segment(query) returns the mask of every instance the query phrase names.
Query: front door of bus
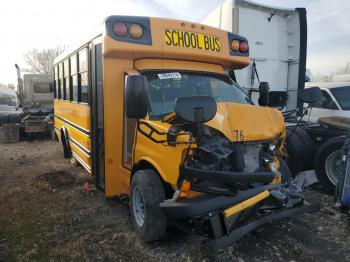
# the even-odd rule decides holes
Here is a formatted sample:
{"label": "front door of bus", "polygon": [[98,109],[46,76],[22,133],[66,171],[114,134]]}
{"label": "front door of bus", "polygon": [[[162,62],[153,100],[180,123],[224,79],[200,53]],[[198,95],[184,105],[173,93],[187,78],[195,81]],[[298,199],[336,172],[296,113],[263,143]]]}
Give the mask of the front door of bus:
{"label": "front door of bus", "polygon": [[103,89],[102,66],[102,46],[101,41],[93,43],[91,51],[92,79],[92,94],[91,98],[92,102],[92,131],[92,140],[93,152],[92,159],[93,173],[96,185],[104,189],[104,122],[103,118],[104,114],[103,109]]}

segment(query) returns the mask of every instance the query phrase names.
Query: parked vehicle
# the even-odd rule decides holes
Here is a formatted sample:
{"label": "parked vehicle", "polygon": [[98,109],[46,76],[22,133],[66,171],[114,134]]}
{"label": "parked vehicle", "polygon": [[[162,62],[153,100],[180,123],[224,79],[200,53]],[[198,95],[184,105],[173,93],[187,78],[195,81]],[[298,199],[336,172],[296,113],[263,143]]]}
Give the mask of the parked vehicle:
{"label": "parked vehicle", "polygon": [[250,64],[248,40],[243,36],[204,25],[183,21],[144,17],[110,16],[105,20],[101,34],[55,59],[55,131],[63,146],[64,157],[71,157],[80,163],[91,173],[96,186],[104,191],[106,198],[128,193],[130,200],[131,217],[137,235],[147,242],[163,238],[168,224],[174,224],[197,232],[209,238],[214,247],[224,247],[265,223],[302,213],[317,211],[320,205],[304,203],[301,185],[294,181],[290,182],[290,171],[282,159],[285,125],[280,111],[266,106],[269,88],[266,82],[260,84],[259,106],[255,106],[240,86],[225,73],[231,69],[241,70]]}
{"label": "parked vehicle", "polygon": [[16,95],[16,91],[7,87],[0,86],[0,112],[3,114],[9,112],[15,112],[20,111],[20,106],[17,94]]}
{"label": "parked vehicle", "polygon": [[0,86],[0,142],[15,142],[19,141],[20,137],[20,125],[21,117],[23,117],[23,112],[19,106],[19,101],[15,90],[6,87]]}
{"label": "parked vehicle", "polygon": [[317,83],[308,82],[305,87],[311,87],[315,86],[319,87],[322,91],[323,97],[319,104],[314,105],[307,113],[307,120],[314,123],[317,123],[319,118],[322,117],[340,116],[345,117],[350,117],[350,82],[346,82],[342,83],[335,82]]}
{"label": "parked vehicle", "polygon": [[21,105],[25,114],[21,121],[22,128],[26,134],[50,132],[53,128],[53,110],[54,88],[53,75],[47,74],[24,74],[22,78],[19,66],[15,65],[17,71],[18,81],[18,93]]}
{"label": "parked vehicle", "polygon": [[306,13],[305,8],[283,8],[270,6],[247,0],[225,0],[202,21],[202,23],[238,34],[246,36],[250,43],[249,49],[251,60],[250,65],[241,70],[235,71],[235,76],[238,84],[245,88],[250,95],[253,101],[257,104],[258,100],[258,89],[260,81],[265,81],[269,83],[271,93],[270,96],[270,105],[288,111],[303,106],[297,103],[297,91],[304,89],[306,62],[307,32]]}

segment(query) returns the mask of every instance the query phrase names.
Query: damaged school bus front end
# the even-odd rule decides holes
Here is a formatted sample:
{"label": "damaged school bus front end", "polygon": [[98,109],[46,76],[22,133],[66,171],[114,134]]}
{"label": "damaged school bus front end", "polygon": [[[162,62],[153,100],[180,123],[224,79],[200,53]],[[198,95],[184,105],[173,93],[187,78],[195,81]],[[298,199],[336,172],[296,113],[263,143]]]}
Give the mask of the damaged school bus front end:
{"label": "damaged school bus front end", "polygon": [[[210,239],[215,247],[224,247],[267,222],[301,213],[317,211],[318,205],[305,205],[300,183],[291,179],[289,170],[282,158],[285,135],[285,127],[282,115],[278,110],[253,104],[247,94],[235,81],[232,72],[248,66],[250,62],[248,40],[241,36],[203,25],[175,20],[141,17],[112,16],[107,18],[102,36],[102,56],[104,111],[102,116],[104,121],[101,154],[103,158],[103,180],[106,197],[127,193],[130,197],[131,217],[137,234],[146,241],[156,240],[164,235],[168,224],[174,223],[191,229]],[[99,140],[95,139],[95,147],[101,146]]]}

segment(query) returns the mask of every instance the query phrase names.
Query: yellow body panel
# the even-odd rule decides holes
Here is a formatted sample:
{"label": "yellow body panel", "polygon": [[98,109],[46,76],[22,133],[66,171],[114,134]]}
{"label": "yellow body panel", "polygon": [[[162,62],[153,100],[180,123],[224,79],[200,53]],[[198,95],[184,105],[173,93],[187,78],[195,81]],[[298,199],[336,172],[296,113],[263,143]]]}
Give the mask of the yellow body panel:
{"label": "yellow body panel", "polygon": [[224,70],[222,66],[214,64],[211,64],[199,62],[194,62],[174,60],[162,59],[140,59],[142,60],[137,60],[135,63],[135,68],[138,70],[155,70],[153,69],[162,70],[160,69],[169,70],[191,70],[195,71],[208,72],[222,74],[224,73]]}
{"label": "yellow body panel", "polygon": [[91,156],[90,121],[91,123],[90,114],[90,108],[87,104],[83,104],[73,103],[67,101],[55,99],[54,103],[55,111],[55,116],[54,120],[56,133],[60,139],[60,131],[62,127],[66,128],[69,140],[69,144],[72,150],[73,155],[77,158],[80,163],[89,171],[91,171]]}
{"label": "yellow body panel", "polygon": [[266,190],[259,194],[240,203],[229,208],[225,210],[224,211],[225,218],[236,214],[256,204],[264,199],[265,199],[270,195],[269,191]]}
{"label": "yellow body panel", "polygon": [[[152,164],[157,170],[163,179],[165,181],[169,183],[174,187],[177,181],[179,173],[179,165],[182,161],[182,159],[184,152],[188,147],[186,144],[179,144],[175,146],[168,146],[159,143],[155,143],[145,136],[139,132],[137,132],[137,142],[135,147],[134,158],[134,163],[137,163],[143,160],[148,162]],[[147,121],[160,132],[165,132],[169,129],[170,125],[167,123],[159,121]],[[188,141],[190,137],[186,136],[181,136],[181,138],[179,137],[177,141],[179,142]],[[162,136],[158,135],[153,137],[160,140],[166,139],[166,135]],[[146,131],[148,129],[143,129]]]}
{"label": "yellow body panel", "polygon": [[[172,20],[159,18],[150,18],[150,22],[152,38],[152,45],[140,45],[117,41],[105,34],[104,35],[104,56],[118,58],[126,59],[131,57],[135,60],[146,58],[170,59],[177,60],[202,62],[222,65],[225,68],[239,69],[249,65],[251,59],[247,56],[231,56],[229,49],[228,32],[208,26],[176,20]],[[177,30],[209,35],[219,39],[221,44],[219,52],[215,51],[195,48],[188,48],[177,46],[167,45],[165,31],[169,29],[172,30]]]}
{"label": "yellow body panel", "polygon": [[[109,197],[129,193],[131,171],[131,167],[143,161],[150,163],[158,172],[163,180],[175,187],[179,174],[179,166],[188,145],[180,144],[173,147],[155,143],[137,131],[133,150],[132,163],[123,163],[124,136],[128,131],[134,134],[135,130],[125,130],[124,101],[125,76],[130,73],[134,74],[143,70],[184,70],[222,74],[228,69],[238,69],[246,67],[250,62],[249,56],[235,56],[230,54],[230,45],[227,32],[211,27],[198,24],[174,20],[155,18],[150,18],[151,38],[152,45],[131,43],[116,40],[109,36],[105,29],[99,39],[102,44],[102,63],[104,123],[104,167],[105,195]],[[217,129],[233,141],[238,141],[232,133],[232,129],[242,130],[245,141],[270,139],[281,133],[284,127],[282,117],[276,110],[246,105],[226,104],[218,103],[218,112],[214,119],[207,124]],[[91,130],[90,107],[85,104],[80,104],[56,99],[54,104],[55,108],[55,126],[57,135],[60,136],[60,129],[64,126],[67,130],[68,134],[71,139],[70,143],[73,153],[91,169]],[[183,32],[192,32],[198,36],[199,42],[189,48],[183,45],[175,45],[179,40],[177,34]],[[166,132],[170,126],[167,122],[146,120],[158,130]],[[209,37],[213,43],[212,48],[207,48],[204,37]],[[171,36],[173,43],[170,44],[169,32],[178,32]],[[93,46],[93,40],[85,46]],[[182,136],[184,140],[189,139]]]}
{"label": "yellow body panel", "polygon": [[283,116],[280,111],[273,108],[242,104],[228,103],[217,103],[217,115],[211,120],[205,124],[216,129],[223,133],[226,137],[232,141],[252,141],[267,140],[275,138],[277,136],[282,134],[285,127]]}

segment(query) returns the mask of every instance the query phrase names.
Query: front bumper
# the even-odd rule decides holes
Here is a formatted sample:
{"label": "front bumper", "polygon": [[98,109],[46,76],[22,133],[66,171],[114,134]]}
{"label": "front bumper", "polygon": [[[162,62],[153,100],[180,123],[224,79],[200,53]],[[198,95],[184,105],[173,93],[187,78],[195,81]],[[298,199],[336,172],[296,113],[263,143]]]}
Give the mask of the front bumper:
{"label": "front bumper", "polygon": [[217,249],[224,248],[236,241],[240,239],[250,232],[268,223],[281,219],[294,216],[299,214],[308,213],[318,212],[320,210],[320,206],[319,202],[314,204],[304,204],[300,206],[288,209],[285,209],[281,211],[265,216],[247,224],[240,226],[233,230],[228,234],[223,234],[220,236],[211,240],[211,244],[213,248]]}
{"label": "front bumper", "polygon": [[180,166],[179,171],[179,177],[177,183],[179,189],[183,180],[191,182],[191,189],[198,192],[219,194],[234,195],[237,193],[237,184],[251,184],[253,183],[268,184],[272,182],[275,176],[275,174],[269,170],[263,169],[256,170],[255,172],[241,172],[223,171],[207,170],[196,168],[184,166]]}
{"label": "front bumper", "polygon": [[[318,212],[320,208],[320,204],[304,204],[303,199],[292,206],[287,204],[288,199],[280,200],[283,198],[276,197],[276,192],[281,192],[282,185],[270,184],[271,185],[262,186],[243,191],[238,191],[235,196],[228,196],[211,194],[207,194],[191,199],[183,199],[179,201],[166,201],[160,204],[162,210],[170,220],[187,228],[209,238],[212,246],[216,249],[224,248],[233,242],[238,240],[250,232],[263,225],[279,219],[293,216],[304,213]],[[269,197],[252,205],[233,215],[227,215],[226,211],[240,205],[245,201],[249,201],[263,192],[269,192]]]}

